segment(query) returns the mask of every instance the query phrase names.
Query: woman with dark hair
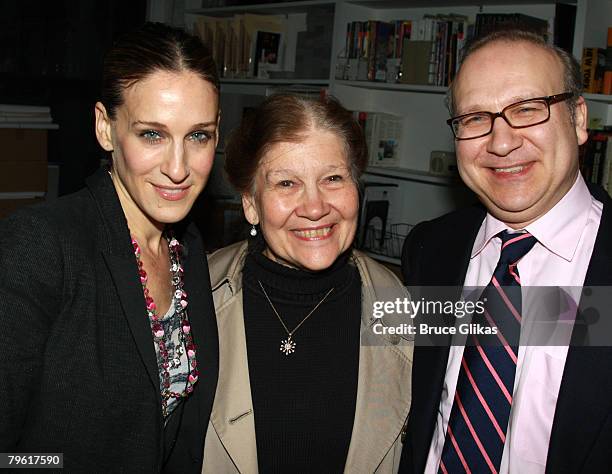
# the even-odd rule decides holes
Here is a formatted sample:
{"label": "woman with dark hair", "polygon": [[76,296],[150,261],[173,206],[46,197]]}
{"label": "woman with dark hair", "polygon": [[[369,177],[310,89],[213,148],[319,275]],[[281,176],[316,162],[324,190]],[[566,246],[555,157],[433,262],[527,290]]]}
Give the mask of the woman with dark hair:
{"label": "woman with dark hair", "polygon": [[411,402],[412,343],[399,337],[381,334],[384,324],[373,313],[373,302],[407,297],[405,290],[393,273],[352,247],[359,213],[358,180],[366,165],[367,155],[362,131],[350,112],[332,98],[312,100],[281,94],[266,99],[233,133],[226,147],[226,170],[230,180],[242,195],[243,210],[251,227],[251,239],[214,252],[209,260],[220,342],[219,380],[205,444],[203,473],[350,472],[397,472],[401,450],[401,433]]}
{"label": "woman with dark hair", "polygon": [[119,39],[105,58],[102,100],[95,104],[96,134],[101,147],[111,154],[111,166],[89,177],[85,189],[57,201],[23,210],[0,223],[0,452],[63,453],[63,467],[68,472],[200,472],[205,428],[216,386],[218,366],[218,342],[207,267],[199,234],[193,225],[182,222],[208,179],[217,142],[219,84],[214,62],[199,39],[161,24],[149,24]]}

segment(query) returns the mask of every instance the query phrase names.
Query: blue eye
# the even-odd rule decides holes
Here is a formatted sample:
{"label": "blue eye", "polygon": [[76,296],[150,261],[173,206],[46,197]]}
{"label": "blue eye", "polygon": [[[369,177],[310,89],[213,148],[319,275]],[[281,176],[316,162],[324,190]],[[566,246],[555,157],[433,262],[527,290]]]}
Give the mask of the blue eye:
{"label": "blue eye", "polygon": [[190,135],[190,139],[198,143],[206,143],[210,140],[214,138],[215,134],[214,132],[198,131],[194,132]]}
{"label": "blue eye", "polygon": [[484,122],[486,122],[490,119],[488,115],[480,114],[474,114],[469,116],[462,118],[460,122],[462,126],[472,126],[479,125]]}
{"label": "blue eye", "polygon": [[148,130],[141,132],[140,136],[147,140],[148,142],[153,143],[157,142],[157,141],[161,140],[161,136],[157,131],[153,130]]}

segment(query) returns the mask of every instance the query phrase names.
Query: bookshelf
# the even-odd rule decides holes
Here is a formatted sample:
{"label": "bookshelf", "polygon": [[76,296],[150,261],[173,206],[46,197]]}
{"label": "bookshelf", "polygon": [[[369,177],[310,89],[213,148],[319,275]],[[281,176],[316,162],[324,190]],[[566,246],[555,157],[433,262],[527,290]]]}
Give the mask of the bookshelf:
{"label": "bookshelf", "polygon": [[367,171],[368,175],[386,177],[404,181],[415,182],[444,186],[458,184],[460,179],[459,177],[452,177],[432,174],[432,173],[396,167],[385,167],[369,166]]}
{"label": "bookshelf", "polygon": [[583,94],[584,97],[587,101],[592,102],[596,102],[606,104],[612,104],[612,95],[594,94]]}
{"label": "bookshelf", "polygon": [[444,94],[446,93],[447,87],[443,86],[423,85],[415,84],[403,84],[368,81],[354,81],[337,79],[333,81],[335,85],[354,87],[361,89],[382,90],[401,92],[417,92],[421,93]]}
{"label": "bookshelf", "polygon": [[306,86],[313,87],[328,88],[330,83],[328,79],[251,79],[243,78],[239,79],[231,78],[224,78],[220,80],[221,86],[222,94],[233,94],[242,95],[265,96],[271,88],[281,86]]}
{"label": "bookshelf", "polygon": [[230,16],[237,13],[250,13],[273,14],[300,13],[308,12],[309,8],[314,6],[331,5],[337,3],[333,0],[305,0],[301,1],[280,2],[274,3],[263,3],[257,4],[255,1],[250,4],[220,7],[201,8],[187,8],[184,13],[197,15],[202,14],[214,16]]}
{"label": "bookshelf", "polygon": [[[454,14],[465,15],[473,21],[477,13],[520,13],[548,20],[550,26],[554,25],[556,0],[313,0],[206,8],[202,8],[201,0],[186,0],[177,3],[169,22],[193,31],[193,24],[198,15],[226,17],[244,13],[265,14],[281,14],[308,13],[316,9],[327,9],[332,22],[330,47],[326,50],[329,73],[323,76],[304,75],[281,79],[222,79],[222,94],[237,100],[238,95],[244,94],[253,102],[267,94],[270,87],[296,84],[325,87],[349,109],[393,114],[403,117],[399,168],[369,168],[364,179],[399,184],[388,198],[392,200],[389,218],[390,222],[404,222],[412,224],[440,215],[475,199],[457,179],[430,175],[429,170],[430,151],[454,151],[453,137],[445,122],[448,116],[444,103],[446,87],[440,86],[347,80],[335,78],[338,62],[346,43],[347,24],[354,21],[380,20],[384,21],[421,19],[426,14]],[[607,27],[612,25],[612,0],[570,0],[563,2],[576,6],[576,12],[572,48],[573,53],[579,61],[584,46],[605,47]],[[612,124],[612,97],[598,94],[586,94],[591,113],[602,117],[605,123]],[[222,97],[222,107],[229,100]],[[225,128],[231,128],[232,124],[225,123]],[[224,121],[230,116],[224,112]]]}
{"label": "bookshelf", "polygon": [[278,79],[234,78],[224,78],[220,80],[221,84],[247,84],[270,85],[319,85],[325,87],[329,85],[329,81],[325,79]]}

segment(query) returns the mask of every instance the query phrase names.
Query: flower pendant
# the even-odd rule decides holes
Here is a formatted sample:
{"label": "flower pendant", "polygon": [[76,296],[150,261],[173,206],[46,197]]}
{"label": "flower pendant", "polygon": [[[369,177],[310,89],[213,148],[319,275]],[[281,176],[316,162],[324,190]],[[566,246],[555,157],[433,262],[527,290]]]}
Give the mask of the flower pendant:
{"label": "flower pendant", "polygon": [[280,351],[282,352],[286,355],[288,355],[294,352],[295,352],[296,342],[291,339],[291,335],[285,340],[281,340]]}

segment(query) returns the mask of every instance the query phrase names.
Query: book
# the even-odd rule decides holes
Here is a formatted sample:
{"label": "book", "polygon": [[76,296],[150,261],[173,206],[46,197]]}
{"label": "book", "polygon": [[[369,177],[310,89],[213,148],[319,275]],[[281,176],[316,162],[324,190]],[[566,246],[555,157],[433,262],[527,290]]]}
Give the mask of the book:
{"label": "book", "polygon": [[419,84],[428,85],[430,78],[430,62],[433,46],[432,41],[420,41],[404,40],[404,44],[402,52],[401,75],[400,82],[406,84]]}
{"label": "book", "polygon": [[412,23],[410,20],[396,20],[394,30],[394,41],[393,52],[392,57],[401,59],[403,43],[404,39],[410,39],[411,35]]}
{"label": "book", "polygon": [[204,44],[209,48],[216,65],[217,65],[219,74],[224,77],[223,72],[225,68],[226,25],[227,21],[226,19],[207,16],[202,15],[197,17],[194,26],[194,31]]}
{"label": "book", "polygon": [[612,70],[606,70],[604,73],[602,88],[602,89],[601,93],[604,94],[608,95],[612,94]]}
{"label": "book", "polygon": [[365,35],[366,41],[364,45],[364,49],[366,53],[365,57],[367,60],[367,68],[366,79],[372,82],[375,78],[376,44],[376,40],[378,24],[378,21],[367,21],[366,37]]}
{"label": "book", "polygon": [[279,71],[282,60],[282,34],[277,32],[261,31],[256,31],[256,35],[253,72],[254,77],[268,79],[270,71]]}
{"label": "book", "polygon": [[603,79],[602,84],[602,94],[612,94],[612,27],[609,27],[607,33],[607,45],[605,59],[605,63]]}
{"label": "book", "polygon": [[50,107],[44,106],[32,106],[18,105],[0,104],[0,122],[3,128],[15,123],[22,124],[52,124],[52,117],[50,111]]}
{"label": "book", "polygon": [[585,180],[595,184],[599,184],[606,188],[611,187],[610,179],[611,165],[606,148],[612,132],[597,130],[590,130],[588,139],[586,143],[580,147],[579,160],[580,170]]}
{"label": "book", "polygon": [[0,111],[0,122],[7,122],[40,123],[52,123],[52,118],[50,114],[17,114],[1,113]]}
{"label": "book", "polygon": [[504,29],[520,29],[530,31],[541,36],[548,41],[548,32],[549,26],[547,20],[519,13],[478,13],[476,16],[474,37],[478,38],[497,30]]}
{"label": "book", "polygon": [[[229,18],[199,15],[193,25],[194,32],[210,49],[214,60],[218,67],[220,77],[238,78],[267,77],[270,71],[282,71],[287,64],[290,69],[294,68],[294,61],[285,61],[284,55],[289,19],[297,20],[296,15],[291,17],[282,15],[259,15],[246,13],[235,15]],[[295,55],[295,42],[299,29],[299,21],[292,22],[291,43]]]}
{"label": "book", "polygon": [[[446,86],[450,83],[458,67],[464,46],[468,38],[469,25],[467,16],[455,14],[425,14],[421,20],[396,20],[388,22],[379,20],[357,21],[347,23],[344,56],[338,56],[342,59],[341,70],[336,76],[354,80],[361,80]],[[427,72],[426,79],[422,74],[425,67]]]}
{"label": "book", "polygon": [[605,159],[606,165],[606,171],[604,174],[603,182],[602,184],[608,193],[608,194],[612,196],[612,135],[608,135],[608,138],[606,146],[606,155]]}
{"label": "book", "polygon": [[387,61],[393,57],[394,33],[395,24],[380,21],[382,22],[377,22],[376,31],[374,53],[374,63],[373,80],[378,81],[387,81]]}
{"label": "book", "polygon": [[328,92],[327,88],[319,86],[297,85],[280,85],[278,86],[271,86],[266,88],[265,95],[266,97],[272,95],[281,93],[286,94],[290,94],[305,98],[316,99],[323,99],[327,96]]}
{"label": "book", "polygon": [[50,114],[51,110],[49,106],[36,106],[22,105],[4,104],[0,104],[0,113],[26,114]]}
{"label": "book", "polygon": [[365,136],[368,149],[368,165],[388,167],[395,167],[399,166],[400,159],[399,154],[399,146],[401,139],[403,119],[401,117],[385,113],[375,112],[358,111],[353,113],[361,125]]}
{"label": "book", "polygon": [[[261,64],[278,64],[284,47],[281,42],[282,34],[286,29],[286,23],[284,15],[270,15],[248,14],[242,15],[242,21],[244,25],[244,49],[249,51],[248,62],[249,66],[248,73],[248,77],[258,77]],[[263,66],[262,77],[267,77],[268,72],[275,67]],[[275,44],[278,39],[278,49],[274,52],[271,51]],[[269,52],[266,57],[266,47]],[[279,34],[279,36],[274,36],[274,34]],[[262,61],[262,53],[264,57]]]}
{"label": "book", "polygon": [[600,184],[609,193],[612,186],[612,142],[612,132],[607,134],[601,159],[602,159]]}
{"label": "book", "polygon": [[583,53],[581,63],[581,70],[583,81],[584,92],[591,93],[598,93],[602,90],[603,74],[604,50],[600,48],[587,47],[583,48]]}
{"label": "book", "polygon": [[389,114],[379,113],[375,119],[373,135],[376,141],[373,141],[374,147],[373,154],[371,151],[369,162],[372,166],[395,167],[399,166],[400,159],[399,154],[399,147],[402,130],[402,118]]}

